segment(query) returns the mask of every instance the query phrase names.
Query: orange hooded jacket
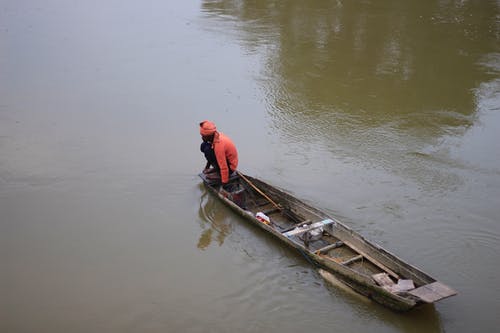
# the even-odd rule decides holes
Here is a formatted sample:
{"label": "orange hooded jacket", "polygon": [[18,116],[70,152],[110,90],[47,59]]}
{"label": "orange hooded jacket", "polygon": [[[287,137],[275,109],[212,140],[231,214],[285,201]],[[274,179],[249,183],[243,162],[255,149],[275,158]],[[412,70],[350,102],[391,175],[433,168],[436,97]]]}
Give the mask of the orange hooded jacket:
{"label": "orange hooded jacket", "polygon": [[229,180],[229,169],[235,172],[238,165],[238,155],[237,150],[232,140],[224,134],[219,132],[215,132],[212,146],[214,150],[217,161],[219,166],[221,178],[221,183],[227,183]]}

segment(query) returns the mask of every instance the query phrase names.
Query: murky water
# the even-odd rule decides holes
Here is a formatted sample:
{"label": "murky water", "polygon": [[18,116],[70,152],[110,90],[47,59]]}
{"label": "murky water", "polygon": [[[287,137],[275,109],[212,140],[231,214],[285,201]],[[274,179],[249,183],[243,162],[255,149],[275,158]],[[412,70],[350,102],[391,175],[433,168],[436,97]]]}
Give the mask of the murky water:
{"label": "murky water", "polygon": [[[500,30],[498,1],[201,1],[153,2],[93,1],[1,1],[0,6],[0,244],[1,276],[0,326],[1,332],[272,332],[362,332],[453,332],[492,331],[498,328],[500,231],[498,223],[500,190]],[[197,124],[204,119],[211,119],[238,144],[241,170],[287,190],[343,220],[354,229],[459,291],[459,296],[404,314],[395,313],[357,296],[326,285],[310,263],[263,232],[247,224],[205,191],[196,175],[203,166]]]}

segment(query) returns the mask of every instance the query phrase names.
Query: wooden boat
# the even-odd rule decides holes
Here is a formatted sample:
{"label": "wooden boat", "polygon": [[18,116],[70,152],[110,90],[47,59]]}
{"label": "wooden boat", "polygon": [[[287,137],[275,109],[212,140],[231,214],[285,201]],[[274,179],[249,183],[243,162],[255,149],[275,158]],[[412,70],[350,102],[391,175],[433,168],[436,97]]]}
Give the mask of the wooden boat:
{"label": "wooden boat", "polygon": [[325,279],[334,283],[340,281],[354,290],[385,306],[398,311],[406,311],[420,304],[432,303],[457,294],[454,290],[363,237],[336,219],[305,203],[285,192],[257,179],[240,173],[232,175],[228,184],[222,187],[215,181],[208,179],[204,173],[199,175],[208,189],[239,214],[300,252],[320,267],[320,273]]}

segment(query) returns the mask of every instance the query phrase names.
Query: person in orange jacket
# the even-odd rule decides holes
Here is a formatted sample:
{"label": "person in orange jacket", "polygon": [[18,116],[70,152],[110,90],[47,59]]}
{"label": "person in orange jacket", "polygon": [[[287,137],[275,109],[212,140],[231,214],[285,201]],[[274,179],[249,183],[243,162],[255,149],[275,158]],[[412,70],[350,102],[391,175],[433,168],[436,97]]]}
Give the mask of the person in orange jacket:
{"label": "person in orange jacket", "polygon": [[230,175],[235,172],[238,165],[238,155],[237,150],[232,140],[227,136],[220,132],[218,132],[216,126],[213,122],[205,120],[205,121],[200,122],[200,134],[203,141],[199,149],[204,153],[207,163],[203,171],[209,179],[220,179],[221,183],[224,184],[228,183]]}

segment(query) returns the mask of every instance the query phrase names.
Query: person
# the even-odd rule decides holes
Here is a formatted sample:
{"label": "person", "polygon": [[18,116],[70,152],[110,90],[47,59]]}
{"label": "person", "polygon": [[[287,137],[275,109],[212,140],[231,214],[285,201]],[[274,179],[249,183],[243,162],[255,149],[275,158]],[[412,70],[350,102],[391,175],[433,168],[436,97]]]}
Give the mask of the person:
{"label": "person", "polygon": [[200,122],[200,133],[203,143],[202,141],[200,148],[201,152],[203,152],[207,162],[203,171],[209,179],[219,179],[223,185],[228,183],[231,174],[236,171],[238,164],[238,155],[236,147],[231,139],[222,133],[217,131],[216,125],[210,121],[207,120]]}

